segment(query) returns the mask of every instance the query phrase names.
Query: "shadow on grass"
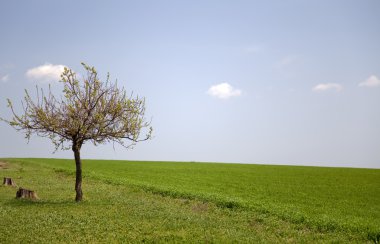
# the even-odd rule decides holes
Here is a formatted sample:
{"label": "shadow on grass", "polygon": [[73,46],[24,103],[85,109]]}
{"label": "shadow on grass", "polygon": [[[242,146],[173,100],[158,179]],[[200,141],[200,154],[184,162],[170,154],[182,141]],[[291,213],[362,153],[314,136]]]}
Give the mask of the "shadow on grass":
{"label": "shadow on grass", "polygon": [[87,202],[85,201],[78,203],[71,199],[67,199],[47,200],[43,200],[39,199],[39,200],[19,199],[14,198],[9,200],[5,202],[4,201],[4,205],[11,206],[19,207],[34,206],[64,206],[73,205],[84,204]]}
{"label": "shadow on grass", "polygon": [[19,199],[13,198],[3,202],[4,207],[5,206],[18,207],[28,207],[32,206],[39,207],[44,207],[48,206],[55,207],[81,206],[107,206],[117,204],[123,204],[119,202],[105,202],[101,199],[99,200],[89,199],[85,199],[80,202],[76,202],[73,198],[61,199],[52,199],[54,200],[44,199],[33,200],[27,199]]}

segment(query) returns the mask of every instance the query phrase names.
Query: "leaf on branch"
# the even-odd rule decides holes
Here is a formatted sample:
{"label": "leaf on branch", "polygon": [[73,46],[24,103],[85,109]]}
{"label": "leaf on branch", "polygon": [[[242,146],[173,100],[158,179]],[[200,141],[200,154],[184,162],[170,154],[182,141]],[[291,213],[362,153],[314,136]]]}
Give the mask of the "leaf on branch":
{"label": "leaf on branch", "polygon": [[[46,96],[43,90],[39,91],[37,86],[37,102],[33,101],[26,89],[25,96],[22,102],[23,114],[19,116],[14,110],[11,100],[7,98],[8,104],[14,116],[11,121],[2,119],[17,130],[24,131],[27,139],[29,140],[32,133],[49,138],[55,146],[55,148],[68,149],[68,147],[63,145],[68,142],[80,146],[87,141],[91,141],[95,145],[110,142],[116,142],[127,148],[140,141],[151,139],[152,129],[149,122],[145,122],[145,98],[133,97],[127,97],[124,88],[119,89],[116,83],[112,84],[109,80],[109,73],[105,82],[101,81],[95,68],[82,63],[82,64],[88,75],[81,80],[77,80],[76,73],[66,67],[61,75],[61,81],[63,84],[63,96],[58,100],[51,91],[50,85]],[[143,131],[147,134],[140,140],[140,135]],[[124,143],[125,138],[130,144]]]}

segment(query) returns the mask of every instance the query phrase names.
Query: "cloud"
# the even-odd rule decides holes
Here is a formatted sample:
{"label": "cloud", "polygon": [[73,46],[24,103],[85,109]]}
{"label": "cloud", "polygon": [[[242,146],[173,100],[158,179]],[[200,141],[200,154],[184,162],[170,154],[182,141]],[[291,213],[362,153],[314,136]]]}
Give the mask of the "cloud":
{"label": "cloud", "polygon": [[338,92],[342,90],[343,88],[343,86],[339,84],[335,83],[323,83],[316,85],[313,89],[313,91],[318,92],[322,92],[332,90],[334,90]]}
{"label": "cloud", "polygon": [[370,87],[368,88],[376,87],[380,86],[380,82],[379,78],[378,78],[374,75],[371,76],[367,79],[364,81],[358,84],[360,85],[357,86],[364,87]]}
{"label": "cloud", "polygon": [[209,88],[207,92],[209,95],[222,99],[227,99],[231,97],[240,96],[242,92],[242,91],[231,86],[230,84],[226,83],[219,83],[221,84],[214,85]]}
{"label": "cloud", "polygon": [[284,68],[291,65],[295,64],[298,60],[299,59],[298,56],[294,55],[289,55],[283,58],[279,61],[276,63],[276,67],[279,68]]}
{"label": "cloud", "polygon": [[9,76],[9,74],[5,74],[7,75],[0,76],[0,80],[5,83],[5,82],[9,81],[10,74]]}
{"label": "cloud", "polygon": [[49,82],[58,81],[60,80],[60,76],[63,71],[65,66],[63,65],[55,65],[47,63],[46,64],[36,67],[27,70],[26,75],[28,78],[35,81],[44,83]]}

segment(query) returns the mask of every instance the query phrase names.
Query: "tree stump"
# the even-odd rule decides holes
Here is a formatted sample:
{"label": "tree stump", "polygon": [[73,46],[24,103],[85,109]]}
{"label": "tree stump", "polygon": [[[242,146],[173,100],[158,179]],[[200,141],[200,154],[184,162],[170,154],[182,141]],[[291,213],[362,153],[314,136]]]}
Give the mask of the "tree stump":
{"label": "tree stump", "polygon": [[34,191],[22,188],[18,188],[20,189],[16,192],[16,198],[24,198],[29,199],[36,200],[38,199],[37,195]]}
{"label": "tree stump", "polygon": [[16,185],[12,178],[4,177],[3,184],[3,185],[10,186],[16,186]]}

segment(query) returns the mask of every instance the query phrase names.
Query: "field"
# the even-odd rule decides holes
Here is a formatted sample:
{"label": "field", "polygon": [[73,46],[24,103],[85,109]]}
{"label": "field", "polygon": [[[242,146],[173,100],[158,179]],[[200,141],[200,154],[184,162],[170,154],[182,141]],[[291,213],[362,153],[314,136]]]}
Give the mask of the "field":
{"label": "field", "polygon": [[255,165],[169,162],[147,162],[88,160],[83,161],[84,178],[83,187],[85,200],[79,204],[74,202],[75,169],[73,160],[53,159],[1,159],[0,177],[12,177],[18,185],[35,190],[41,200],[36,201],[16,200],[15,196],[16,188],[0,186],[0,243],[43,242],[179,242],[187,241],[196,242],[342,242],[378,242],[380,238],[380,170],[366,169]]}

